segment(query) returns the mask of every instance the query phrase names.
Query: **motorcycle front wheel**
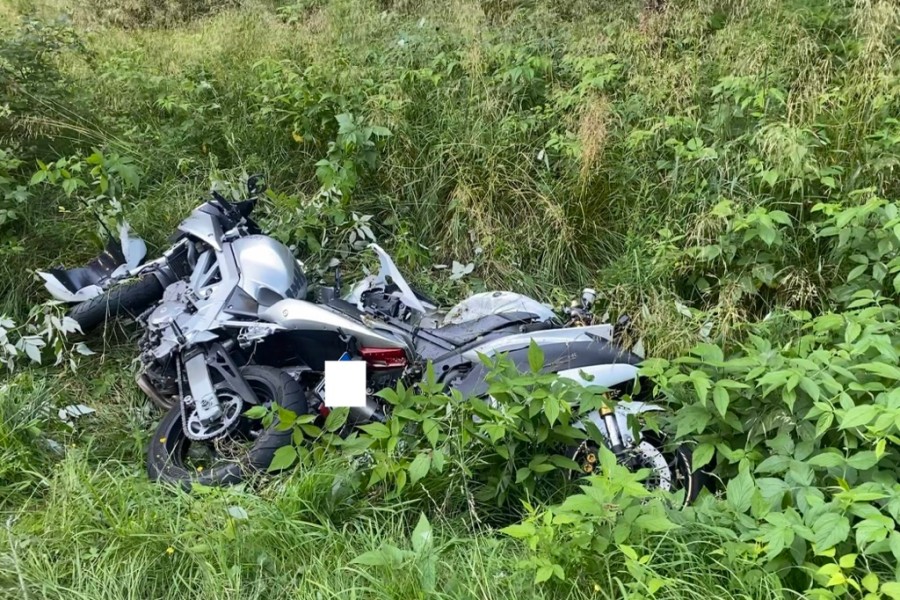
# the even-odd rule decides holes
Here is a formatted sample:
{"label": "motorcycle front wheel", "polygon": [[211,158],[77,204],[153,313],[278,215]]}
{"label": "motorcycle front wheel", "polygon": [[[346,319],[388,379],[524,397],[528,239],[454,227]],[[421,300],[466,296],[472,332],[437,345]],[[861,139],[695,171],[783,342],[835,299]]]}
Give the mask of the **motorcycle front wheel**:
{"label": "motorcycle front wheel", "polygon": [[[292,430],[277,431],[278,417],[265,429],[260,421],[241,415],[228,431],[213,439],[200,442],[187,437],[184,430],[182,407],[178,404],[169,410],[158,426],[150,442],[147,455],[147,469],[150,480],[180,486],[188,491],[194,483],[209,486],[229,485],[239,483],[252,474],[267,470],[277,449],[291,443]],[[249,366],[241,368],[241,373],[262,405],[269,407],[275,404],[298,415],[306,414],[307,410],[306,396],[300,384],[283,371],[270,367]],[[244,402],[242,412],[253,406]],[[220,391],[227,395],[227,390]]]}
{"label": "motorcycle front wheel", "polygon": [[[708,487],[708,475],[702,470],[694,470],[692,452],[689,446],[683,444],[669,449],[662,438],[649,432],[645,432],[644,439],[619,458],[619,462],[633,471],[648,470],[650,475],[642,482],[649,490],[661,489],[668,492],[683,492],[683,506],[688,506],[696,500],[702,488]],[[583,474],[588,475],[598,468],[597,447],[587,442],[580,445],[574,452],[572,458],[581,466]]]}

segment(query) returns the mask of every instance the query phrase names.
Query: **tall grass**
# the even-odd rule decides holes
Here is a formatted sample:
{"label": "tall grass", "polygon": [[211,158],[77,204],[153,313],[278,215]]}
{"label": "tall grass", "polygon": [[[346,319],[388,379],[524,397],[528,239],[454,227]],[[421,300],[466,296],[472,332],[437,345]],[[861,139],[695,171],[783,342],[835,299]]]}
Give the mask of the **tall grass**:
{"label": "tall grass", "polygon": [[[631,587],[629,574],[620,565],[597,557],[596,566],[586,565],[586,574],[573,574],[574,585],[533,587],[516,565],[523,551],[487,532],[476,532],[457,519],[430,512],[435,534],[433,549],[438,587],[431,593],[424,592],[422,574],[425,558],[391,568],[366,566],[352,562],[358,555],[387,543],[406,549],[420,506],[367,506],[365,498],[333,499],[333,486],[344,470],[339,464],[308,465],[287,479],[255,489],[224,489],[189,495],[149,484],[132,464],[109,460],[94,465],[88,449],[75,449],[46,473],[47,481],[40,493],[6,512],[0,535],[0,590],[17,598],[181,598],[190,595],[208,598],[423,598],[618,598]],[[740,581],[713,559],[717,543],[704,531],[698,541],[662,538],[646,550],[654,555],[649,569],[667,582],[661,598],[747,598],[780,597],[770,580]]]}
{"label": "tall grass", "polygon": [[[19,175],[26,182],[33,163],[100,147],[132,156],[144,171],[140,190],[124,200],[127,218],[156,248],[214,180],[236,181],[243,172],[265,172],[276,195],[259,209],[264,221],[315,266],[338,254],[342,225],[318,220],[316,162],[327,155],[341,112],[392,130],[374,169],[364,171],[341,211],[373,215],[374,232],[417,281],[448,302],[476,289],[508,288],[558,302],[591,284],[612,316],[630,310],[651,355],[674,355],[705,334],[726,335],[726,325],[755,320],[776,305],[814,309],[828,305],[832,267],[801,226],[766,259],[783,267],[749,302],[737,287],[694,278],[699,268],[684,251],[713,242],[723,226],[710,210],[724,199],[747,211],[758,205],[785,211],[800,222],[817,202],[857,203],[856,189],[894,198],[898,192],[900,81],[897,40],[900,9],[892,0],[475,1],[305,0],[287,4],[266,2],[105,0],[95,6],[47,0],[0,0],[0,52],[23,59],[32,76],[0,92],[14,110],[0,114],[0,146],[13,146],[29,162]],[[422,598],[419,567],[365,568],[350,561],[384,541],[403,546],[420,510],[436,523],[440,597],[643,597],[622,565],[599,556],[570,587],[534,587],[515,569],[521,550],[431,506],[371,505],[366,497],[331,497],[340,464],[310,465],[290,478],[254,488],[188,496],[148,485],[142,472],[142,444],[156,417],[134,390],[129,370],[133,341],[126,330],[89,343],[105,355],[86,360],[77,375],[35,370],[9,379],[0,390],[0,591],[16,598],[351,597]],[[76,264],[95,254],[93,218],[55,188],[37,187],[10,233],[22,250],[2,254],[0,312],[21,315],[45,294],[31,272],[55,263]],[[694,532],[693,537],[660,539],[650,566],[668,583],[654,597],[781,598],[772,577],[739,578],[717,548],[716,532]],[[14,24],[24,14],[50,22],[64,15],[83,43],[54,53],[35,48]],[[54,421],[55,408],[82,401],[99,411],[69,430]],[[456,261],[476,264],[474,274],[456,282],[435,266]],[[234,520],[227,510],[242,507],[251,518]],[[323,249],[308,242],[312,230]],[[345,255],[351,271],[360,261]]]}

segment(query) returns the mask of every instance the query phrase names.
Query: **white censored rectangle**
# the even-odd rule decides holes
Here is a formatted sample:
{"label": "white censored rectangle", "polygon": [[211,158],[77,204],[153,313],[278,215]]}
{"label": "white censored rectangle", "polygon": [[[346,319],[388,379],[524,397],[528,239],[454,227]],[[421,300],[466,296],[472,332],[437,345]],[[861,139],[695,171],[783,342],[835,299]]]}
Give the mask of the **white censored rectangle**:
{"label": "white censored rectangle", "polygon": [[325,361],[325,382],[324,401],[326,406],[330,408],[343,407],[363,407],[366,403],[366,363],[362,361],[348,360],[346,361]]}

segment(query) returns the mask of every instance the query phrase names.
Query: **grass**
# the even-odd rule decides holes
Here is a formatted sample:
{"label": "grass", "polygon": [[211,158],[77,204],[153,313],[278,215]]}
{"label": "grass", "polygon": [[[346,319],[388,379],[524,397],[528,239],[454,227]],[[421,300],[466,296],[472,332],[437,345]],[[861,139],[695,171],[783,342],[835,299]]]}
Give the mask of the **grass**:
{"label": "grass", "polygon": [[[516,569],[522,551],[488,531],[479,532],[463,520],[432,514],[435,539],[431,554],[391,568],[353,564],[354,558],[387,542],[406,549],[418,508],[402,506],[367,506],[363,498],[334,502],[331,485],[342,472],[340,465],[317,465],[305,467],[290,477],[255,490],[215,490],[192,496],[150,485],[132,462],[108,460],[97,466],[92,449],[78,447],[50,470],[34,497],[21,499],[1,532],[0,590],[20,598],[182,598],[188,595],[221,598],[414,598],[429,597],[452,598],[618,598],[631,586],[627,572],[618,565],[603,563],[593,577],[573,574],[578,583],[572,588],[531,586],[527,574]],[[709,533],[693,541],[662,539],[653,548],[652,572],[668,582],[662,598],[697,598],[711,594],[721,598],[781,597],[770,581],[737,581],[725,567],[709,560],[707,553],[717,548]],[[434,557],[437,586],[431,592],[422,575],[427,558]]]}
{"label": "grass", "polygon": [[[419,284],[447,303],[481,289],[515,289],[560,304],[590,284],[611,316],[630,311],[650,355],[675,357],[703,337],[729,342],[740,328],[777,308],[827,309],[836,268],[801,225],[817,202],[857,203],[856,189],[896,199],[900,158],[899,7],[892,0],[703,0],[635,1],[561,0],[411,2],[406,0],[194,1],[104,0],[90,6],[58,0],[0,0],[0,108],[0,142],[27,161],[14,177],[26,183],[36,163],[99,149],[133,157],[142,171],[141,186],[121,196],[126,216],[154,248],[164,247],[170,230],[212,185],[234,185],[243,173],[264,172],[274,193],[260,207],[263,223],[307,260],[312,278],[335,255],[343,259],[348,280],[364,262],[348,245],[353,214],[370,216],[375,235]],[[309,464],[288,478],[192,496],[150,486],[143,475],[143,447],[157,417],[132,383],[133,331],[113,330],[88,342],[99,355],[82,359],[77,373],[51,368],[20,369],[0,387],[0,593],[17,598],[273,598],[507,598],[635,598],[651,596],[643,581],[664,580],[654,598],[784,598],[776,578],[728,560],[725,540],[714,530],[660,538],[640,551],[653,554],[652,574],[640,577],[600,555],[567,585],[536,586],[516,566],[527,552],[464,514],[445,514],[429,504],[397,505],[357,495],[337,501],[330,494],[343,465]],[[96,253],[94,217],[56,186],[35,186],[17,221],[1,225],[0,312],[20,318],[45,295],[32,271],[57,263],[78,264]],[[745,213],[757,206],[785,211],[797,225],[779,245],[737,261],[702,262],[696,255],[719,238],[726,223],[712,211],[724,199]],[[351,560],[384,541],[407,548],[410,531],[423,510],[435,524],[436,590],[422,588],[423,562],[392,568],[356,566]],[[336,117],[347,112],[363,124],[387,127],[393,135],[378,144],[376,167],[366,168],[359,147],[341,145]],[[316,162],[329,155],[329,142],[337,142],[336,166],[353,161],[359,176],[340,199],[321,201]],[[54,51],[51,39],[15,24],[25,14],[50,24],[62,16],[81,42]],[[83,402],[98,410],[69,429],[54,419],[58,407]],[[456,281],[436,265],[474,262],[473,274]],[[771,265],[775,276],[745,291],[757,263]],[[234,505],[246,510],[248,520],[228,515]]]}

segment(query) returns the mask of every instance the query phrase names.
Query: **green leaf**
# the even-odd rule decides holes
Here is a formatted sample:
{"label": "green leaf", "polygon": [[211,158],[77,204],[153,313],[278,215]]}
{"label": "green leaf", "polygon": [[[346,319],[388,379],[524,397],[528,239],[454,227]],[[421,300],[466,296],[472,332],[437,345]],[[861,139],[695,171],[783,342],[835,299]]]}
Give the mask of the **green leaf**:
{"label": "green leaf", "polygon": [[532,373],[536,373],[540,372],[544,365],[544,353],[538,344],[532,339],[529,346],[528,355],[528,361],[530,370]]}
{"label": "green leaf", "polygon": [[850,523],[848,519],[842,515],[834,512],[829,512],[819,517],[813,525],[814,541],[817,553],[821,553],[846,540],[850,532]]}
{"label": "green leaf", "polygon": [[445,455],[441,449],[436,448],[431,451],[432,458],[431,465],[431,470],[437,473],[442,473],[444,468],[445,462]]}
{"label": "green leaf", "polygon": [[729,395],[726,389],[718,385],[716,385],[713,390],[713,398],[714,404],[720,415],[724,417],[726,414],[729,403]]}
{"label": "green leaf", "polygon": [[249,517],[247,511],[243,508],[239,506],[231,506],[227,508],[227,512],[233,519],[238,520],[247,520]]}
{"label": "green leaf", "polygon": [[293,411],[277,405],[277,412],[279,424],[278,425],[278,431],[284,431],[290,429],[297,419],[297,414]]}
{"label": "green leaf", "polygon": [[368,566],[388,566],[397,567],[401,566],[406,559],[416,556],[412,552],[403,550],[390,544],[385,544],[377,550],[366,552],[349,561],[353,564],[360,564]]}
{"label": "green leaf", "polygon": [[892,600],[900,600],[900,582],[895,581],[893,582],[886,582],[882,584],[880,592],[884,595],[888,597]]}
{"label": "green leaf", "polygon": [[268,468],[268,472],[274,472],[286,469],[292,466],[298,457],[295,447],[291,445],[286,445],[277,449]]}
{"label": "green leaf", "polygon": [[877,415],[879,409],[874,405],[860,405],[852,408],[846,412],[840,422],[840,429],[847,429],[867,425],[874,420]]}
{"label": "green leaf", "polygon": [[871,572],[862,578],[861,583],[862,587],[868,592],[873,593],[877,591],[879,582],[877,574]]}
{"label": "green leaf", "polygon": [[437,444],[439,439],[439,428],[437,422],[430,418],[424,420],[422,426],[424,434],[430,445],[434,448]]}
{"label": "green leaf", "polygon": [[515,539],[524,539],[536,535],[536,529],[534,525],[530,523],[519,523],[500,529],[500,532]]}
{"label": "green leaf", "polygon": [[891,552],[895,558],[895,560],[900,561],[900,532],[896,531],[892,531],[890,535],[890,540],[889,545]]}
{"label": "green leaf", "polygon": [[710,443],[702,443],[693,451],[692,460],[692,466],[694,473],[705,466],[711,461],[715,454],[715,446]]}
{"label": "green leaf", "polygon": [[583,494],[575,494],[566,498],[559,509],[562,512],[572,512],[585,515],[591,515],[603,517],[609,514],[608,510],[602,503],[587,495]]}
{"label": "green leaf", "polygon": [[726,489],[726,495],[727,501],[737,512],[741,513],[745,512],[750,508],[755,487],[753,479],[748,470],[742,470],[738,475],[728,482]]}
{"label": "green leaf", "polygon": [[544,412],[548,422],[551,426],[555,424],[558,418],[560,411],[560,404],[558,399],[553,396],[549,396],[543,401]]}
{"label": "green leaf", "polygon": [[430,454],[424,452],[419,454],[418,454],[409,467],[409,475],[411,483],[414,483],[426,476],[430,470],[431,464],[431,458]]}
{"label": "green leaf", "polygon": [[678,528],[678,526],[670,521],[663,515],[645,514],[640,516],[635,520],[635,524],[640,528],[646,531],[653,532],[662,532]]}
{"label": "green leaf", "polygon": [[847,465],[855,469],[862,470],[866,470],[875,466],[878,462],[878,458],[874,451],[863,451],[855,454],[848,459],[847,460]]}
{"label": "green leaf", "polygon": [[380,550],[375,550],[373,551],[369,551],[359,555],[350,561],[353,564],[359,564],[369,566],[383,566],[389,564],[387,556]]}
{"label": "green leaf", "polygon": [[710,387],[710,381],[708,375],[702,371],[695,370],[690,373],[690,379],[694,387],[701,404],[705,405]]}
{"label": "green leaf", "polygon": [[432,543],[432,528],[425,514],[421,512],[419,520],[412,534],[411,540],[412,546],[415,552],[419,553],[431,547]]}
{"label": "green leaf", "polygon": [[811,466],[815,467],[830,468],[841,467],[845,464],[845,460],[844,456],[837,452],[830,452],[826,451],[811,458],[806,462]]}
{"label": "green leaf", "polygon": [[776,474],[785,472],[790,468],[792,461],[791,457],[780,455],[771,455],[756,467],[755,472],[763,474]]}
{"label": "green leaf", "polygon": [[324,425],[326,431],[334,432],[341,428],[346,423],[349,413],[349,408],[345,407],[336,407],[331,410],[326,418]]}
{"label": "green leaf", "polygon": [[553,455],[549,457],[549,461],[554,465],[560,468],[578,472],[582,469],[580,465],[572,459],[562,455]]}
{"label": "green leaf", "polygon": [[900,367],[881,362],[877,362],[875,363],[865,363],[856,365],[851,369],[858,370],[863,370],[888,379],[896,380],[900,380]]}
{"label": "green leaf", "polygon": [[532,471],[526,467],[521,467],[516,472],[516,476],[515,483],[518,484],[528,480],[532,475]]}
{"label": "green leaf", "polygon": [[535,575],[534,583],[537,584],[544,582],[550,579],[553,574],[553,566],[543,566],[538,568]]}
{"label": "green leaf", "polygon": [[251,419],[262,419],[267,413],[266,407],[259,405],[253,406],[251,408],[244,412],[244,416]]}
{"label": "green leaf", "polygon": [[361,426],[360,428],[371,436],[377,439],[387,439],[391,437],[390,429],[385,425],[381,423],[371,423]]}

